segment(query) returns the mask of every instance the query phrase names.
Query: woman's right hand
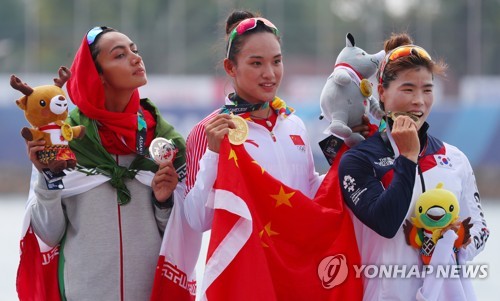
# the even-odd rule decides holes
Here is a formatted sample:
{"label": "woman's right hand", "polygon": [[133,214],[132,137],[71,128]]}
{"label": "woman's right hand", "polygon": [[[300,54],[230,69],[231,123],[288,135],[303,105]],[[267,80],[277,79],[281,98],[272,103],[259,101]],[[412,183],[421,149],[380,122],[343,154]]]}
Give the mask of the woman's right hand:
{"label": "woman's right hand", "polygon": [[44,168],[48,168],[47,164],[44,164],[39,161],[37,154],[38,151],[40,151],[44,150],[45,146],[45,141],[43,140],[40,140],[36,141],[26,141],[27,149],[28,156],[30,160],[40,173]]}
{"label": "woman's right hand", "polygon": [[391,134],[398,148],[401,155],[416,163],[417,163],[418,157],[420,150],[420,142],[419,140],[417,126],[414,120],[407,116],[402,115],[397,117],[394,121],[391,131]]}
{"label": "woman's right hand", "polygon": [[370,122],[369,118],[365,113],[362,117],[362,123],[359,125],[354,126],[351,128],[352,132],[361,134],[364,138],[367,138],[369,134],[370,130],[370,126],[369,128]]}
{"label": "woman's right hand", "polygon": [[225,135],[229,134],[229,129],[234,129],[235,126],[231,119],[233,118],[228,114],[219,114],[209,121],[205,126],[205,132],[207,137],[208,147],[213,152],[219,153],[220,145]]}

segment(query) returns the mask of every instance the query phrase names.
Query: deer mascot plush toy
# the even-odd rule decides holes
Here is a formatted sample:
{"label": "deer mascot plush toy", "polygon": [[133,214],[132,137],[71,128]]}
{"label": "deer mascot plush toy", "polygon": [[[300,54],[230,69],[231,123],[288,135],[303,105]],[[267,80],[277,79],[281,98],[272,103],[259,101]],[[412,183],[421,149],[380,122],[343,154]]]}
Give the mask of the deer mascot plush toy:
{"label": "deer mascot plush toy", "polygon": [[28,141],[45,140],[45,149],[37,153],[38,157],[41,163],[46,164],[48,169],[54,173],[58,173],[67,168],[74,168],[76,165],[76,157],[69,147],[68,142],[75,138],[80,138],[84,136],[85,132],[85,127],[81,126],[72,127],[65,123],[68,113],[68,101],[62,88],[71,75],[70,69],[63,67],[59,67],[59,78],[54,78],[54,85],[45,85],[32,88],[28,84],[24,83],[16,76],[12,75],[10,81],[11,87],[25,95],[15,102],[24,111],[25,117],[33,128],[24,127],[21,131],[21,135]]}

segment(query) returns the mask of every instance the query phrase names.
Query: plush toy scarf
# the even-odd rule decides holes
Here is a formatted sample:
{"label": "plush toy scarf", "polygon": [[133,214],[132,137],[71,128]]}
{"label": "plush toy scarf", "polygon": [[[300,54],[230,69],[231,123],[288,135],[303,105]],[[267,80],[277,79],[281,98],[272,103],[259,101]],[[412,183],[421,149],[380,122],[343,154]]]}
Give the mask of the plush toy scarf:
{"label": "plush toy scarf", "polygon": [[139,90],[135,90],[124,112],[113,112],[106,110],[104,88],[92,58],[86,37],[84,37],[74,59],[71,69],[72,75],[67,84],[67,89],[69,96],[74,104],[79,108],[81,112],[91,119],[96,120],[99,126],[98,131],[101,143],[108,152],[112,154],[124,155],[136,152],[136,143],[138,128],[143,125],[138,113],[142,111],[143,119],[147,125],[146,139],[145,146],[148,147],[154,136],[155,120],[147,110],[142,110],[140,103]]}

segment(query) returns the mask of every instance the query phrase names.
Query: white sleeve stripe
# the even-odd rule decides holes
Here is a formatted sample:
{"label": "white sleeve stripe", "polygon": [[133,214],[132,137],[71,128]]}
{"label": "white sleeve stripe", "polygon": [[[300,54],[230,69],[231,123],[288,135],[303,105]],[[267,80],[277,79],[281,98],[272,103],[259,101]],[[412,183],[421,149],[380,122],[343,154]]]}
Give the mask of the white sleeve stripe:
{"label": "white sleeve stripe", "polygon": [[218,109],[207,116],[196,125],[187,137],[186,148],[187,179],[186,180],[186,195],[194,185],[196,178],[197,173],[199,169],[199,162],[206,150],[208,144],[205,132],[205,125],[214,117],[219,114],[220,110]]}

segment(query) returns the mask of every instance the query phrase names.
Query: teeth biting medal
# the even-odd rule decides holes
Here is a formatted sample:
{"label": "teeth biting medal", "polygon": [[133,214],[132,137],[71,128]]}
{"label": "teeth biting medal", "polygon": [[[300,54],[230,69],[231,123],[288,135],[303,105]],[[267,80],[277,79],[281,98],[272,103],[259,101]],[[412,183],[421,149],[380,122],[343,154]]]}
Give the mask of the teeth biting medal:
{"label": "teeth biting medal", "polygon": [[417,122],[419,119],[418,117],[410,113],[404,112],[393,112],[389,111],[386,116],[390,118],[395,121],[395,119],[399,116],[406,116],[410,117],[413,121]]}

